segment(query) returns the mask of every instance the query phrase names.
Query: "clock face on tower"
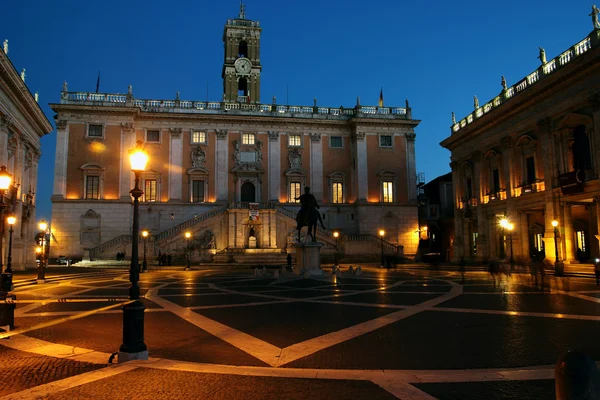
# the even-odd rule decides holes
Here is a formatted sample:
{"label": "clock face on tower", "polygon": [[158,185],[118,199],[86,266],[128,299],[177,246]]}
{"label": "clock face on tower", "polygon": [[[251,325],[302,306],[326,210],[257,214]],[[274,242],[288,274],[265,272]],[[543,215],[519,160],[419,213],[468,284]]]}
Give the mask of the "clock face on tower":
{"label": "clock face on tower", "polygon": [[250,61],[248,59],[244,58],[239,58],[234,63],[236,71],[241,74],[249,74],[251,71],[252,66]]}

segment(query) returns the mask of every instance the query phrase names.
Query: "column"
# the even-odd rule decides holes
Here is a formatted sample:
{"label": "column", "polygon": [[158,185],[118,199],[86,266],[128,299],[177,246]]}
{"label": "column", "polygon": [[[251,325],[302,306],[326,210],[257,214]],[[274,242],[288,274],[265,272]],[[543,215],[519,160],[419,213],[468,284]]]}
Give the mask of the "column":
{"label": "column", "polygon": [[8,158],[8,144],[9,128],[11,121],[10,117],[4,116],[6,117],[0,117],[0,166],[7,166]]}
{"label": "column", "polygon": [[310,152],[310,183],[311,191],[319,202],[322,202],[323,196],[323,155],[321,137],[321,133],[311,133],[310,136],[311,141]]}
{"label": "column", "polygon": [[454,250],[453,255],[453,260],[457,261],[468,255],[465,251],[465,244],[463,228],[463,210],[459,209],[461,188],[459,185],[460,180],[459,175],[459,164],[454,161],[450,163],[452,171],[452,181],[454,182],[453,186],[454,202],[455,230],[453,246]]}
{"label": "column", "polygon": [[409,202],[417,202],[416,183],[416,171],[415,148],[415,141],[416,135],[412,132],[405,135],[406,139],[406,146],[407,152],[406,157],[407,169],[408,198]]}
{"label": "column", "polygon": [[519,218],[518,225],[516,224],[519,230],[518,233],[521,239],[520,248],[520,255],[525,259],[523,260],[528,260],[530,256],[529,230],[529,225],[528,214],[524,212],[519,212]]}
{"label": "column", "polygon": [[[66,195],[66,181],[67,167],[68,145],[69,137],[68,122],[65,120],[58,120],[56,123],[57,136],[56,143],[55,162],[54,179],[53,198],[58,199],[63,199]],[[27,188],[23,189],[27,191]]]}
{"label": "column", "polygon": [[364,132],[358,132],[355,134],[356,144],[356,160],[357,182],[357,202],[366,202],[368,198],[368,175],[367,152],[367,145]]}
{"label": "column", "polygon": [[550,122],[548,118],[537,121],[538,130],[537,131],[540,139],[543,161],[544,173],[545,191],[551,191],[553,184],[554,178],[559,173],[554,167],[558,161],[557,154],[553,145],[554,138],[550,133]]}
{"label": "column", "polygon": [[268,150],[268,197],[269,201],[279,202],[281,174],[281,161],[279,132],[269,131],[268,134],[269,139]]}
{"label": "column", "polygon": [[597,139],[596,136],[600,131],[600,95],[596,94],[590,98],[590,102],[593,108],[593,132],[588,132],[588,136],[593,139],[593,147],[591,147],[592,156],[595,169],[596,176],[600,176],[600,140]]}
{"label": "column", "polygon": [[[594,215],[595,213],[596,225],[596,233],[595,237],[597,241],[597,243],[600,247],[600,197],[594,197],[594,202],[595,206],[594,211],[593,213],[591,209],[590,215]],[[600,254],[599,248],[598,248],[593,252],[591,253],[592,255],[596,254]]]}
{"label": "column", "polygon": [[513,197],[513,189],[512,185],[513,171],[512,142],[510,138],[504,138],[504,148],[502,152],[503,166],[503,176],[504,180],[503,184],[507,198]]}
{"label": "column", "polygon": [[563,261],[569,262],[578,261],[576,255],[576,251],[577,245],[574,239],[574,235],[572,217],[572,206],[566,203],[563,207],[563,218],[564,224],[563,228],[564,236],[563,240],[564,244],[565,258]]}
{"label": "column", "polygon": [[[182,128],[169,128],[170,137],[169,170],[169,180],[168,201],[181,201],[183,193],[182,194],[183,185],[182,187],[183,173],[183,147]],[[183,198],[187,199],[187,196]]]}
{"label": "column", "polygon": [[559,258],[562,257],[560,250],[560,232],[563,227],[563,222],[558,216],[558,205],[554,198],[552,191],[547,188],[545,192],[545,222],[544,243],[546,259],[554,263],[555,261],[554,229],[551,223],[556,219],[559,224],[558,226],[557,241],[559,248]]}
{"label": "column", "polygon": [[131,168],[129,157],[129,150],[135,146],[135,130],[132,123],[121,123],[121,160],[119,182],[119,195],[120,199],[130,201],[131,198],[129,192],[133,188]]}
{"label": "column", "polygon": [[215,172],[215,180],[217,201],[228,201],[228,149],[227,130],[222,129],[216,131],[217,138],[216,143]]}

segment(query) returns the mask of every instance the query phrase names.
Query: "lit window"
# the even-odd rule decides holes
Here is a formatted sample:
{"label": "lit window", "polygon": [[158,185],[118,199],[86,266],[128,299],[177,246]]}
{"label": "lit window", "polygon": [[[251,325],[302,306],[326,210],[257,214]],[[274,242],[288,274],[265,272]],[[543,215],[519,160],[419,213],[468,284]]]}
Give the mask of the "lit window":
{"label": "lit window", "polygon": [[90,175],[86,176],[86,182],[85,199],[99,199],[99,189],[100,177],[96,175]]}
{"label": "lit window", "polygon": [[255,135],[252,133],[243,133],[242,136],[242,144],[245,145],[254,145],[255,143]]}
{"label": "lit window", "polygon": [[206,132],[202,131],[193,131],[192,134],[192,143],[206,143]]}
{"label": "lit window", "polygon": [[343,203],[343,183],[339,182],[334,182],[332,186],[332,202],[335,203]]}
{"label": "lit window", "polygon": [[380,138],[380,147],[392,147],[392,136],[390,135],[381,135]]}
{"label": "lit window", "polygon": [[288,145],[291,146],[301,146],[301,135],[290,135],[288,141]]}
{"label": "lit window", "polygon": [[160,134],[158,130],[148,130],[146,133],[146,141],[149,142],[160,142]]}
{"label": "lit window", "polygon": [[145,180],[144,188],[145,186],[144,193],[144,201],[147,202],[156,202],[157,200],[157,180],[153,179],[146,179],[148,180]]}
{"label": "lit window", "polygon": [[330,139],[330,147],[333,148],[342,148],[343,146],[342,137],[340,136],[331,136]]}
{"label": "lit window", "polygon": [[300,201],[295,199],[297,198],[301,195],[301,191],[300,190],[301,186],[300,182],[290,182],[289,195],[289,202],[292,203],[299,203]]}
{"label": "lit window", "polygon": [[393,202],[393,182],[389,181],[384,181],[383,184],[383,202],[385,203],[389,203]]}
{"label": "lit window", "polygon": [[192,202],[196,203],[200,203],[205,201],[204,197],[205,181],[203,180],[193,180],[192,183]]}
{"label": "lit window", "polygon": [[102,137],[103,135],[103,126],[98,124],[90,124],[88,127],[88,136],[91,137]]}

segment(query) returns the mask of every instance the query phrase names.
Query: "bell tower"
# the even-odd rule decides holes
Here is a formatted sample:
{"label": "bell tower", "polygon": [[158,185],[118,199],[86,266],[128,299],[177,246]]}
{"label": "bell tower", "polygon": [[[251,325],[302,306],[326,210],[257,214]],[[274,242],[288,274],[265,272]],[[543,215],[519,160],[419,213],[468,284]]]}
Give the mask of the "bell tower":
{"label": "bell tower", "polygon": [[238,18],[228,20],[223,32],[224,52],[224,62],[222,71],[223,85],[223,100],[229,102],[260,103],[260,75],[262,68],[260,61],[260,40],[261,30],[259,21],[253,21],[246,19],[244,3],[240,1],[240,12]]}

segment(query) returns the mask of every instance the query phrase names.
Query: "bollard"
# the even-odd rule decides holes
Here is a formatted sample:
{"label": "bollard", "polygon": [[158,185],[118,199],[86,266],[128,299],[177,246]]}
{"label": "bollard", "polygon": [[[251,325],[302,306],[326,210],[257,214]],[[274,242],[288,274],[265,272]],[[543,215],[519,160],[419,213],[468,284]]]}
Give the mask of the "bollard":
{"label": "bollard", "polygon": [[555,378],[556,400],[600,400],[600,374],[595,363],[590,357],[583,353],[576,351],[569,351],[559,359],[555,368]]}
{"label": "bollard", "polygon": [[350,266],[348,272],[353,275],[354,274],[354,270],[353,266]]}
{"label": "bollard", "polygon": [[275,270],[274,273],[274,278],[277,279],[279,278],[279,270]]}
{"label": "bollard", "polygon": [[356,269],[355,275],[357,276],[361,276],[362,273],[362,269],[359,265]]}
{"label": "bollard", "polygon": [[342,273],[340,269],[338,268],[336,271],[335,275],[339,278],[342,277]]}
{"label": "bollard", "polygon": [[263,266],[262,271],[262,276],[265,276],[267,272],[266,267]]}
{"label": "bollard", "polygon": [[15,295],[6,293],[2,293],[0,296],[0,326],[8,327],[8,330],[14,329],[14,311],[16,307],[15,301],[16,297]]}

